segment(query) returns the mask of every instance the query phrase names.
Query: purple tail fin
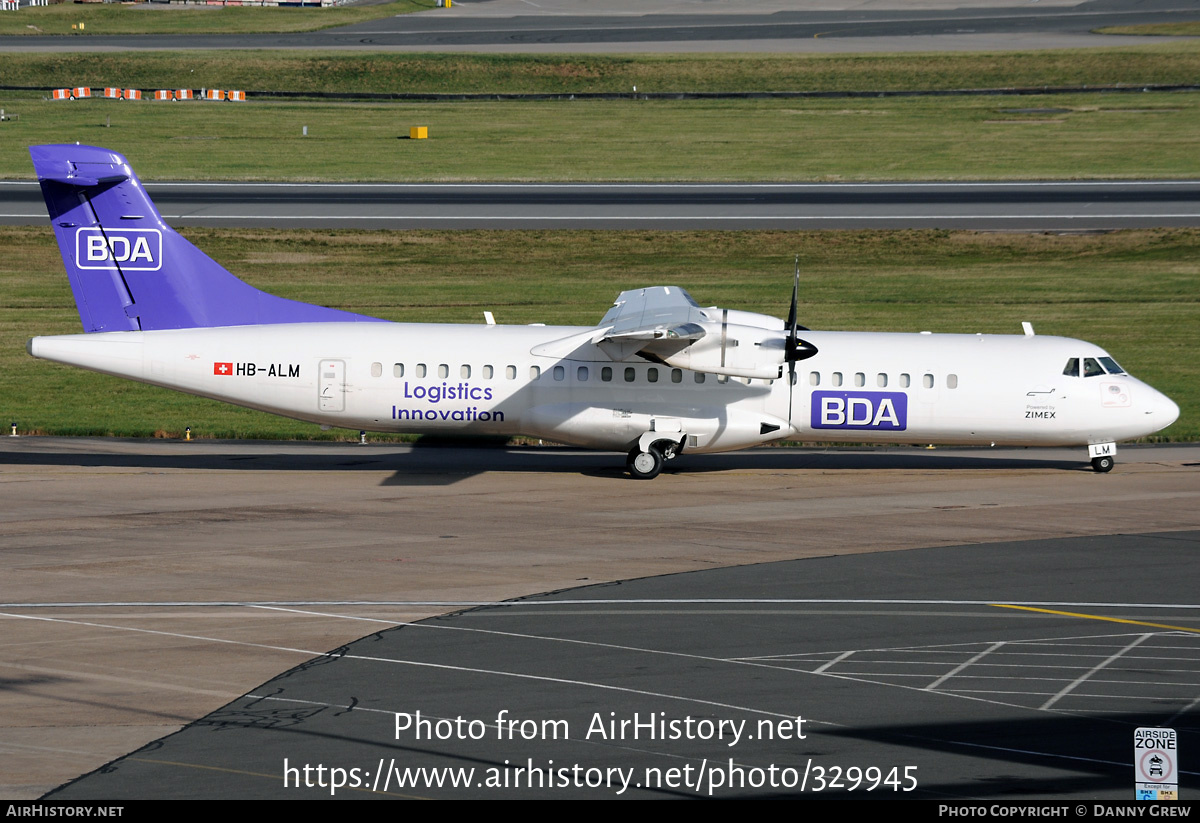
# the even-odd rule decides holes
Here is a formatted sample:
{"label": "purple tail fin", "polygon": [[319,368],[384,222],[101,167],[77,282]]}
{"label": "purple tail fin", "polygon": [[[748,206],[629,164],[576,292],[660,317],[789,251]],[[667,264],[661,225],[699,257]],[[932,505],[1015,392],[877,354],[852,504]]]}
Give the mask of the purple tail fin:
{"label": "purple tail fin", "polygon": [[310,322],[382,322],[375,318],[298,302],[268,294],[242,282],[166,225],[124,156],[98,147],[69,144],[29,147],[85,332],[145,330]]}

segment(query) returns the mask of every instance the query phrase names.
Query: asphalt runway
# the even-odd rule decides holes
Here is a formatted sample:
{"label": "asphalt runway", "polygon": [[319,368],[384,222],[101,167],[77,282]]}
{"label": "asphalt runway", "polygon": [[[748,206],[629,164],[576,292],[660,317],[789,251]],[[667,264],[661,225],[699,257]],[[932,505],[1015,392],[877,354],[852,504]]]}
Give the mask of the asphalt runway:
{"label": "asphalt runway", "polygon": [[[907,183],[833,184],[330,184],[150,183],[145,186],[166,220],[174,226],[425,229],[567,228],[590,229],[890,229],[929,228],[986,230],[1061,231],[1200,225],[1200,181],[1140,181],[1130,182]],[[43,225],[48,221],[39,187],[34,182],[0,181],[0,224]]]}
{"label": "asphalt runway", "polygon": [[[517,779],[503,762],[637,769],[737,763],[759,769],[842,766],[914,766],[921,797],[1129,797],[1132,725],[1172,723],[1195,748],[1197,584],[1194,556],[1200,522],[1200,446],[1122,447],[1115,472],[1097,476],[1077,449],[773,449],[689,458],[650,484],[626,479],[620,456],[551,448],[490,449],[341,444],[144,441],[0,437],[0,579],[4,580],[0,751],[5,755],[2,796],[33,798],[131,753],[137,754],[53,797],[279,796],[284,761],[378,771],[381,756],[401,767],[475,766]],[[809,723],[805,740],[603,740],[583,734],[597,713],[617,720],[662,711],[667,718],[777,724],[799,713]],[[512,718],[567,722],[570,740],[428,741],[394,737],[394,712],[491,721],[505,708]],[[608,787],[540,789],[540,796],[613,796]],[[329,788],[289,789],[288,797],[329,797]],[[1069,615],[1000,608],[1017,601]],[[656,794],[695,795],[677,783]]]}
{"label": "asphalt runway", "polygon": [[[221,35],[90,35],[86,37],[26,36],[0,38],[0,50],[40,51],[226,49],[354,49],[422,51],[511,52],[673,52],[720,51],[729,52],[882,51],[1112,46],[1117,40],[1091,31],[1107,26],[1194,20],[1195,6],[1185,0],[1148,0],[1132,7],[1117,0],[1096,0],[1075,4],[1014,5],[966,3],[964,8],[903,8],[887,2],[883,8],[862,9],[846,3],[830,3],[835,7],[818,10],[778,9],[778,4],[760,4],[749,12],[726,2],[707,14],[679,4],[658,4],[670,13],[630,13],[628,4],[594,13],[579,3],[562,4],[551,14],[511,3],[492,11],[488,3],[458,2],[452,8],[399,16],[314,32],[286,34]],[[1120,38],[1120,42],[1156,42],[1155,38]]]}

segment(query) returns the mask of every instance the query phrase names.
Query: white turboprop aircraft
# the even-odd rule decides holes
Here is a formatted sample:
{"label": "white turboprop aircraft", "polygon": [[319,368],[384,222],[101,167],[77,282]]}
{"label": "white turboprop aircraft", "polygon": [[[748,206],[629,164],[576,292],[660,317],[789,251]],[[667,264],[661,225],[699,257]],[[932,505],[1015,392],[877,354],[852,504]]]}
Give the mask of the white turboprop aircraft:
{"label": "white turboprop aircraft", "polygon": [[278,298],[239,281],[165,224],[123,155],[80,145],[31,146],[31,151],[86,334],[32,338],[27,351],[39,357],[324,425],[385,432],[522,435],[627,454],[632,477],[650,479],[679,454],[735,450],[781,440],[1087,447],[1095,471],[1111,470],[1117,441],[1148,435],[1169,426],[1180,413],[1174,402],[1121,369],[1108,353],[1087,341],[1035,335],[1027,323],[1023,335],[898,334],[812,331],[796,326],[796,288],[789,319],[699,305],[682,288],[656,287],[624,291],[595,327],[471,325],[401,324]]}

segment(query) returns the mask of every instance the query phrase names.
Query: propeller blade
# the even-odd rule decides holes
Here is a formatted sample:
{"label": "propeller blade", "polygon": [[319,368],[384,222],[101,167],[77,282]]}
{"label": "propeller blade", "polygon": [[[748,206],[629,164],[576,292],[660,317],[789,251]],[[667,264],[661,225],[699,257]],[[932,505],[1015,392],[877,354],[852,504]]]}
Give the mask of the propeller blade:
{"label": "propeller blade", "polygon": [[799,272],[798,253],[795,259],[795,271],[792,295],[789,310],[786,329],[788,333],[784,356],[788,364],[788,423],[791,424],[793,403],[794,388],[796,381],[796,359],[794,355],[797,339],[797,323]]}
{"label": "propeller blade", "polygon": [[799,275],[798,256],[797,254],[793,289],[786,328],[793,337],[795,334],[797,323],[798,290],[799,284]]}
{"label": "propeller blade", "polygon": [[788,333],[785,357],[789,363],[789,373],[794,379],[797,342],[797,320],[798,304],[799,270],[798,255],[795,257],[795,270],[793,288],[786,329]]}

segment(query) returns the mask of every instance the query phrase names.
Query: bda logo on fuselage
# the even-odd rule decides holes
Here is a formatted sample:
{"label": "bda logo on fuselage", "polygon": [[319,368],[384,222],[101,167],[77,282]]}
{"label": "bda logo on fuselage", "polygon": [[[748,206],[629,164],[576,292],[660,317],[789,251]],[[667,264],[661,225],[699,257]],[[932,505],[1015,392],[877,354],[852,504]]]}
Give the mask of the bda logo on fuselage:
{"label": "bda logo on fuselage", "polygon": [[815,429],[827,429],[903,431],[907,429],[907,394],[900,392],[814,391],[811,397],[811,426]]}
{"label": "bda logo on fuselage", "polygon": [[159,229],[119,229],[79,228],[76,235],[76,265],[82,269],[101,269],[108,270],[119,268],[129,271],[158,271],[162,265],[162,235]]}

